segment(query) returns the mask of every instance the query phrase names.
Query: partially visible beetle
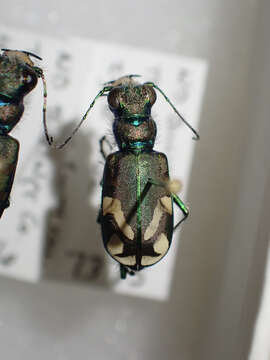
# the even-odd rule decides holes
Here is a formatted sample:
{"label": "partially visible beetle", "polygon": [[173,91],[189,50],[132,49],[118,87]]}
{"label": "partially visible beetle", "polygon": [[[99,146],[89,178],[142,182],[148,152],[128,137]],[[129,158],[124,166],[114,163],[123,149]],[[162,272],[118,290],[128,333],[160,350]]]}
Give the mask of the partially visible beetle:
{"label": "partially visible beetle", "polygon": [[19,150],[19,142],[14,138],[8,135],[9,133],[20,120],[24,110],[23,100],[24,96],[34,89],[37,83],[38,78],[42,77],[44,88],[44,101],[43,112],[45,117],[46,99],[46,87],[42,69],[35,66],[30,57],[31,56],[41,60],[40,57],[30,52],[5,49],[1,49],[4,51],[0,56],[0,218],[5,209],[9,206],[9,198],[15,174]]}
{"label": "partially visible beetle", "polygon": [[[72,137],[81,125],[95,102],[100,96],[107,95],[108,103],[110,109],[114,115],[113,131],[119,150],[106,157],[103,145],[105,140],[104,136],[100,142],[102,154],[106,160],[102,183],[102,201],[98,221],[101,225],[104,246],[109,255],[120,264],[120,270],[121,278],[125,278],[127,273],[132,275],[145,267],[155,264],[165,256],[171,244],[173,231],[189,214],[187,207],[176,194],[178,186],[169,179],[168,163],[165,154],[153,151],[156,135],[156,125],[151,116],[151,109],[156,100],[155,88],[163,95],[178,115],[192,131],[196,135],[195,139],[199,139],[199,135],[182,117],[160,88],[153,83],[149,82],[142,84],[138,84],[132,79],[137,75],[129,75],[108,83],[97,95],[79,124],[68,138],[60,145],[55,145],[56,148],[62,148]],[[173,202],[177,205],[183,214],[183,219],[173,228]],[[50,138],[50,145],[54,140]]]}

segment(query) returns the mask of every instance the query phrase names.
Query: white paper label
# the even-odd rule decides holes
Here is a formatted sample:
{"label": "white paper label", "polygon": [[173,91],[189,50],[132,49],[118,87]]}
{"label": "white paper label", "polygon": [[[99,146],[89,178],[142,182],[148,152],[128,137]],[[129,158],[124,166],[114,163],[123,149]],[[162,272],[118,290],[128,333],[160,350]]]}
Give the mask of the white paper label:
{"label": "white paper label", "polygon": [[[99,148],[99,139],[105,134],[116,150],[112,130],[113,116],[107,105],[106,97],[100,98],[90,112],[86,121],[68,145],[62,151],[50,150],[45,141],[42,125],[42,86],[41,82],[25,100],[25,112],[20,122],[10,135],[19,139],[21,146],[18,165],[10,200],[11,205],[3,214],[0,224],[0,273],[24,280],[37,281],[42,278],[75,281],[79,281],[87,285],[103,286],[116,292],[166,301],[169,295],[179,239],[179,229],[175,234],[170,251],[161,262],[140,272],[134,277],[128,277],[125,281],[120,280],[118,264],[109,257],[104,249],[99,225],[96,221],[100,205],[101,191],[100,183],[103,171],[104,161]],[[69,136],[98,92],[103,88],[103,83],[120,77],[127,74],[143,74],[141,82],[150,81],[155,82],[166,94],[182,114],[194,128],[198,129],[200,109],[207,75],[207,64],[203,60],[144,50],[122,45],[101,43],[89,40],[74,38],[63,41],[0,28],[0,46],[7,48],[32,51],[45,59],[37,65],[43,68],[46,76],[48,92],[48,104],[47,113],[49,132],[57,139],[64,139]],[[168,158],[171,178],[180,179],[184,185],[180,197],[186,201],[185,194],[187,190],[195,143],[192,139],[193,134],[182,122],[160,93],[152,110],[152,115],[157,124],[158,134],[154,149],[165,153]],[[176,210],[175,223],[182,217]]]}

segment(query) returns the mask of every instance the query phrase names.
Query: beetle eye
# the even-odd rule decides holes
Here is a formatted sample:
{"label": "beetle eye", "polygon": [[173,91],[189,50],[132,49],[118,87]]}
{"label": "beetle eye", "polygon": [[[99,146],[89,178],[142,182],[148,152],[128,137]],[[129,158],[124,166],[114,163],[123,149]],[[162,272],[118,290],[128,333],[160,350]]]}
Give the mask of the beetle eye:
{"label": "beetle eye", "polygon": [[151,106],[155,103],[156,99],[156,93],[153,87],[152,87],[148,85],[144,85],[144,87],[148,95]]}
{"label": "beetle eye", "polygon": [[28,84],[30,84],[32,81],[32,77],[29,75],[28,75],[24,77],[23,81]]}
{"label": "beetle eye", "polygon": [[22,74],[21,75],[21,81],[22,83],[28,91],[32,90],[35,86],[37,82],[37,77],[33,72],[33,74],[26,70],[23,70]]}
{"label": "beetle eye", "polygon": [[109,92],[108,97],[107,96],[109,106],[113,109],[118,109],[120,106],[120,101],[119,97],[120,89],[118,88],[114,88]]}

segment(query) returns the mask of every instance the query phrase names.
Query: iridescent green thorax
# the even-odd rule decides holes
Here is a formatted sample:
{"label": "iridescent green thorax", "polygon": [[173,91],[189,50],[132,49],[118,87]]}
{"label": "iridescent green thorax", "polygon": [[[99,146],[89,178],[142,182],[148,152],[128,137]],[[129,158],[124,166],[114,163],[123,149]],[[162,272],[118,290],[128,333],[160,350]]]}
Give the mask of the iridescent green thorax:
{"label": "iridescent green thorax", "polygon": [[153,119],[149,115],[149,117],[138,125],[135,126],[124,118],[116,118],[113,125],[113,129],[114,133],[119,149],[124,150],[138,151],[151,150],[154,146],[156,135],[156,125]]}
{"label": "iridescent green thorax", "polygon": [[150,115],[146,116],[142,116],[139,114],[133,114],[135,115],[127,116],[128,117],[122,116],[121,118],[128,122],[130,124],[134,126],[138,126],[142,124],[143,122],[148,120],[149,116]]}

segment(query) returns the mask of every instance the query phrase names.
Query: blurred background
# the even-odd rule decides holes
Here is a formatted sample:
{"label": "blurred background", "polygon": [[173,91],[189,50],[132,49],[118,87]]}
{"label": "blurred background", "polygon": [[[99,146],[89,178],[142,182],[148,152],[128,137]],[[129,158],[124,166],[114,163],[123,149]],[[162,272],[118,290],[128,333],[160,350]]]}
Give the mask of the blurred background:
{"label": "blurred background", "polygon": [[[185,360],[270,359],[269,341],[265,340],[267,316],[264,312],[268,292],[267,273],[269,195],[268,134],[270,54],[268,15],[270,11],[270,4],[265,0],[234,1],[208,0],[137,2],[123,1],[112,2],[70,1],[22,2],[14,0],[11,4],[1,3],[1,26],[9,27],[22,38],[22,30],[43,37],[50,36],[68,46],[67,38],[74,36],[106,43],[138,47],[142,50],[178,55],[203,60],[208,66],[208,74],[205,82],[200,111],[199,132],[202,139],[195,146],[185,198],[192,210],[192,216],[183,228],[170,281],[170,295],[165,301],[116,293],[107,289],[47,279],[35,284],[4,277],[0,277],[0,331],[1,353],[8,359],[73,359],[79,357],[103,359],[181,359]],[[63,173],[69,173],[71,164],[55,158],[53,163],[64,164]],[[61,188],[61,179],[52,179],[56,190]],[[78,141],[91,151],[84,136]],[[27,116],[31,118],[31,109],[27,109]],[[95,220],[91,210],[91,222]]]}

